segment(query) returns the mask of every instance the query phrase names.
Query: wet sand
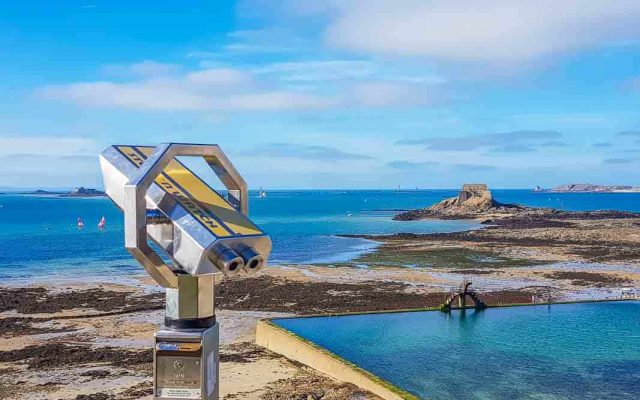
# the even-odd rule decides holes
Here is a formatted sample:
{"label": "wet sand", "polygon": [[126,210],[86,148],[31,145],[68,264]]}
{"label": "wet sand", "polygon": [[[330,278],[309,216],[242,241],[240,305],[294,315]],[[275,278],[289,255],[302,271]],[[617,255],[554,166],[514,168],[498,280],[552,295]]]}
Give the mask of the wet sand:
{"label": "wet sand", "polygon": [[[67,399],[151,399],[152,336],[163,318],[163,307],[157,307],[163,300],[162,293],[144,294],[140,288],[105,285],[92,288],[67,290],[56,286],[32,288],[3,288],[4,299],[12,297],[20,300],[11,304],[3,302],[0,331],[0,399]],[[218,309],[217,317],[221,325],[221,394],[224,399],[275,399],[292,397],[277,397],[288,393],[315,398],[338,399],[356,396],[360,398],[374,398],[352,386],[333,381],[306,368],[256,346],[253,342],[256,323],[259,319],[291,315],[283,312],[239,311]],[[84,302],[77,304],[68,302],[68,298],[82,298]],[[135,306],[124,304],[123,299],[130,300]]]}
{"label": "wet sand", "polygon": [[477,290],[482,291],[510,289],[533,290],[539,300],[541,296],[555,300],[579,300],[617,298],[623,293],[623,289],[640,292],[640,219],[637,214],[612,215],[604,212],[588,214],[589,219],[581,219],[584,213],[572,213],[559,219],[542,218],[531,224],[528,218],[513,217],[500,219],[483,229],[454,233],[424,235],[402,234],[366,238],[380,241],[381,245],[376,252],[365,255],[354,261],[354,266],[360,263],[384,268],[388,265],[418,267],[446,285],[450,285],[464,276],[472,279]]}
{"label": "wet sand", "polygon": [[[381,241],[384,245],[374,254],[388,258],[398,254],[407,254],[412,251],[425,252],[428,257],[428,251],[458,249],[488,254],[509,259],[513,261],[522,260],[525,265],[531,263],[571,261],[596,263],[600,262],[638,265],[640,261],[640,218],[621,218],[623,219],[575,220],[550,220],[529,224],[521,220],[509,220],[495,221],[485,229],[453,233],[429,234],[401,234],[386,236],[372,236],[362,235],[358,237]],[[440,257],[440,261],[444,264],[449,261],[444,257]],[[365,257],[363,261],[372,261]]]}

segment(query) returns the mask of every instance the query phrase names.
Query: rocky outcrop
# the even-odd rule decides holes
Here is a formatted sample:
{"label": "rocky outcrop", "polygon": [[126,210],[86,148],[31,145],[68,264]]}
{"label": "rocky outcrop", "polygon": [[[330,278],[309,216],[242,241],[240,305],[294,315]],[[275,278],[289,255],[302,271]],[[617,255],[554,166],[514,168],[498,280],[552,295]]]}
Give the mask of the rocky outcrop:
{"label": "rocky outcrop", "polygon": [[63,196],[68,197],[87,197],[102,196],[106,196],[105,192],[96,189],[90,188],[78,187],[73,189],[70,193],[69,193]]}
{"label": "rocky outcrop", "polygon": [[527,207],[511,204],[507,204],[501,203],[493,199],[491,193],[486,185],[474,184],[472,185],[464,184],[458,196],[446,199],[432,206],[425,209],[414,210],[395,215],[394,220],[410,220],[434,218],[435,219],[469,219],[482,218],[491,215],[502,215],[507,216],[512,215],[515,211],[528,209]]}

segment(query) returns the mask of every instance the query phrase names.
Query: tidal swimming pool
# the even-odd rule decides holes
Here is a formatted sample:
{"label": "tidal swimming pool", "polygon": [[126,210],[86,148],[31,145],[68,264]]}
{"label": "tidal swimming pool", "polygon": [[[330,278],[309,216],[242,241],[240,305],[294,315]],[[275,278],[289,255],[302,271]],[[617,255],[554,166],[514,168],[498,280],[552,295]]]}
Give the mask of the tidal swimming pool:
{"label": "tidal swimming pool", "polygon": [[409,312],[284,319],[273,319],[273,323],[328,350],[391,383],[421,398],[444,399],[640,399],[640,302],[620,301],[616,302],[583,303],[495,308],[479,311],[454,311],[449,314],[437,312]]}

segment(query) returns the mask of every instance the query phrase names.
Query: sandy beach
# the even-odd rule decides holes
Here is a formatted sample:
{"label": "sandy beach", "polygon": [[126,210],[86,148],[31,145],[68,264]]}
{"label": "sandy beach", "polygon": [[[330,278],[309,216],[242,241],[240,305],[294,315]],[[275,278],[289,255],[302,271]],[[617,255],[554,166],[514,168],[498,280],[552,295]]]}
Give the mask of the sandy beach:
{"label": "sandy beach", "polygon": [[[378,249],[349,263],[325,265],[272,266],[254,276],[228,278],[217,282],[215,302],[221,329],[221,397],[225,399],[371,399],[376,397],[350,385],[341,383],[254,345],[255,325],[259,319],[296,315],[420,308],[437,306],[465,278],[472,279],[474,287],[488,304],[527,303],[534,301],[620,298],[623,288],[637,290],[640,286],[640,218],[548,221],[532,225],[502,222],[482,229],[458,233],[425,235],[401,234],[382,237],[366,237],[382,242]],[[140,276],[136,285],[106,283],[52,282],[40,286],[4,287],[0,292],[0,399],[24,399],[27,392],[30,399],[70,399],[87,400],[151,398],[151,347],[153,333],[163,320],[163,293],[146,277]]]}
{"label": "sandy beach", "polygon": [[[0,399],[24,399],[27,392],[30,399],[136,399],[152,398],[151,366],[152,356],[151,350],[153,334],[163,319],[163,295],[158,292],[146,295],[144,288],[106,284],[81,285],[65,283],[64,287],[56,284],[44,287],[2,289],[2,317],[0,321]],[[219,309],[216,316],[221,326],[221,397],[229,399],[275,399],[318,394],[318,398],[337,399],[357,396],[374,399],[353,386],[333,381],[306,368],[256,346],[253,342],[256,322],[260,319],[292,315],[286,312],[240,311]]]}

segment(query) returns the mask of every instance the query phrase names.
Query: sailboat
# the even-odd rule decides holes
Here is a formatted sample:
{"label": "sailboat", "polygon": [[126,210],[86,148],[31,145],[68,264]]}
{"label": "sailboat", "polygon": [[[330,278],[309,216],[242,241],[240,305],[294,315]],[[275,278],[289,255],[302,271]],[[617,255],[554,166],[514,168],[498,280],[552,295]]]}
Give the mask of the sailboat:
{"label": "sailboat", "polygon": [[78,217],[77,220],[77,225],[78,229],[83,229],[84,227],[84,223],[80,217]]}
{"label": "sailboat", "polygon": [[102,216],[101,221],[100,219],[98,226],[97,224],[98,229],[104,229],[106,224],[106,221],[104,216]]}
{"label": "sailboat", "polygon": [[259,193],[259,197],[261,198],[265,198],[267,196],[265,191],[264,191],[262,187],[260,187]]}

